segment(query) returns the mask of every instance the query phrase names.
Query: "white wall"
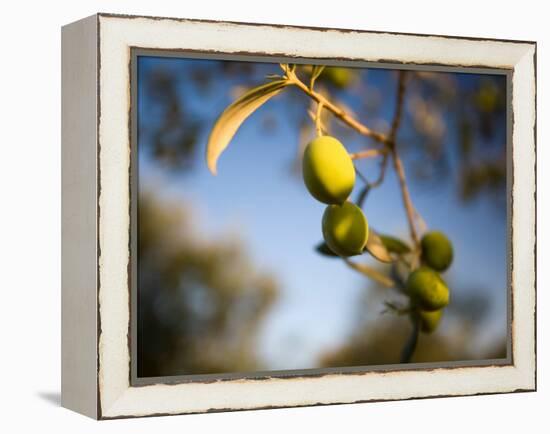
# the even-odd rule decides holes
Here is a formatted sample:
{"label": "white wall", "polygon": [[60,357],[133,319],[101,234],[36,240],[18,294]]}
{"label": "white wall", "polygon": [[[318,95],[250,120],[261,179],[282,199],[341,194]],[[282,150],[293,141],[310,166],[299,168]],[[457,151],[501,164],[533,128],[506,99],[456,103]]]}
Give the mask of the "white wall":
{"label": "white wall", "polygon": [[[549,161],[548,140],[548,88],[550,43],[545,2],[524,0],[505,7],[505,2],[462,1],[458,2],[426,1],[344,1],[311,3],[281,0],[250,2],[243,0],[220,1],[202,0],[197,2],[157,0],[57,2],[20,1],[3,2],[0,30],[2,38],[2,59],[0,63],[0,187],[1,191],[0,224],[1,303],[0,310],[0,399],[3,403],[0,420],[0,430],[7,432],[48,429],[72,432],[178,432],[254,432],[336,432],[346,430],[369,432],[430,432],[461,433],[471,429],[477,432],[547,432],[549,425],[550,379],[545,367],[550,366],[549,345],[549,277],[547,259],[550,254],[547,222],[550,218],[547,198],[550,175],[545,163]],[[539,213],[538,340],[539,392],[535,393],[294,409],[126,420],[96,423],[59,407],[60,317],[60,26],[98,11],[123,13],[392,31],[533,40],[538,41],[538,109]]]}

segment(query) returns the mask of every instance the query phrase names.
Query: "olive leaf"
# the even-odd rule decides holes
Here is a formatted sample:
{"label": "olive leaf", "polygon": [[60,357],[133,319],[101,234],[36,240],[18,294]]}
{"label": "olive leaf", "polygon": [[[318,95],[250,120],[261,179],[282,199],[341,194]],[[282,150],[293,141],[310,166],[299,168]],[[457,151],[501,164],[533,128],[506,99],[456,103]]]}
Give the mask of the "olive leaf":
{"label": "olive leaf", "polygon": [[339,256],[332,251],[325,242],[320,242],[315,248],[316,251],[320,254],[329,257],[333,257],[338,258]]}
{"label": "olive leaf", "polygon": [[324,70],[325,66],[321,65],[314,65],[311,73],[310,82],[310,89],[313,89],[314,84],[316,80]]}
{"label": "olive leaf", "polygon": [[409,253],[411,249],[405,242],[397,238],[392,236],[379,234],[380,239],[386,248],[389,252],[398,254],[399,255]]}
{"label": "olive leaf", "polygon": [[359,272],[385,286],[390,288],[395,286],[395,282],[389,277],[380,272],[373,268],[365,264],[358,263],[345,259],[347,265]]}
{"label": "olive leaf", "polygon": [[218,118],[212,129],[207,143],[206,158],[208,167],[212,174],[217,174],[217,161],[222,152],[224,151],[242,123],[256,110],[271,98],[279,93],[283,88],[289,84],[288,81],[283,79],[270,82],[251,89],[227,107]]}
{"label": "olive leaf", "polygon": [[387,313],[393,313],[397,315],[406,315],[411,313],[411,307],[406,305],[402,305],[402,304],[398,302],[390,301],[386,300],[385,302],[384,300],[385,309],[381,312],[382,314]]}
{"label": "olive leaf", "polygon": [[383,242],[380,236],[376,232],[371,229],[369,232],[367,243],[364,249],[369,252],[374,258],[380,261],[385,263],[389,263],[393,262],[393,258],[391,257],[390,253]]}
{"label": "olive leaf", "polygon": [[358,197],[356,201],[356,205],[361,208],[362,208],[369,192],[370,192],[371,187],[369,185],[365,185],[360,191],[358,195]]}

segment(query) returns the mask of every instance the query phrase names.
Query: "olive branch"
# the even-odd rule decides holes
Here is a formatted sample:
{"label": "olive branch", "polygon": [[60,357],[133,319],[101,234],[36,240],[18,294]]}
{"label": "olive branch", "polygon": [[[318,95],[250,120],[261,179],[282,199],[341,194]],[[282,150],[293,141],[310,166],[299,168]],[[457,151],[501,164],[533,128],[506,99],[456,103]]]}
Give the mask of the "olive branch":
{"label": "olive branch", "polygon": [[[251,89],[227,107],[218,118],[210,134],[206,149],[206,159],[208,167],[213,174],[217,174],[217,161],[228,145],[242,123],[261,106],[287,88],[295,87],[309,98],[316,107],[309,110],[308,113],[313,122],[318,136],[322,136],[327,130],[322,121],[322,112],[326,111],[343,124],[375,143],[358,152],[349,154],[352,161],[369,158],[381,158],[379,175],[372,183],[355,167],[355,172],[364,184],[355,203],[361,208],[369,192],[383,183],[389,162],[397,174],[403,207],[408,224],[411,246],[398,238],[379,234],[370,228],[365,250],[380,262],[393,265],[389,276],[366,264],[353,261],[346,257],[342,258],[347,266],[386,287],[395,288],[409,296],[399,269],[404,267],[408,273],[418,268],[421,260],[422,247],[419,235],[419,227],[425,229],[425,224],[413,204],[408,186],[404,165],[400,156],[396,139],[402,119],[408,74],[405,70],[398,73],[395,107],[390,129],[387,134],[373,130],[350,114],[345,109],[329,99],[329,96],[315,90],[316,81],[322,74],[325,67],[318,65],[312,67],[308,85],[297,76],[296,65],[281,63],[282,75],[271,75],[268,82]],[[402,351],[401,362],[409,362],[414,354],[421,326],[418,315],[411,315],[413,325],[411,334]],[[410,305],[404,308],[396,309],[394,303],[386,302],[387,311],[401,314],[414,312],[415,306],[410,296]],[[338,256],[322,242],[317,248],[318,252],[325,255]]]}

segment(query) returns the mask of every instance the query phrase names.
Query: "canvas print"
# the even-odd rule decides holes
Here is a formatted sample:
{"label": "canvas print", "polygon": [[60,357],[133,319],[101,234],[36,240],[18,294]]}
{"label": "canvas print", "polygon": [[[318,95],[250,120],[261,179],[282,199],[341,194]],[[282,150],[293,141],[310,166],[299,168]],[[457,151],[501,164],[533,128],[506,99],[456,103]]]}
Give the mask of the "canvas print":
{"label": "canvas print", "polygon": [[367,65],[319,65],[150,55],[137,56],[135,85],[137,134],[134,142],[137,204],[137,281],[134,288],[137,305],[135,360],[138,378],[330,370],[454,362],[480,363],[506,359],[509,355],[508,316],[508,155],[507,76],[496,71],[471,72],[386,69]]}

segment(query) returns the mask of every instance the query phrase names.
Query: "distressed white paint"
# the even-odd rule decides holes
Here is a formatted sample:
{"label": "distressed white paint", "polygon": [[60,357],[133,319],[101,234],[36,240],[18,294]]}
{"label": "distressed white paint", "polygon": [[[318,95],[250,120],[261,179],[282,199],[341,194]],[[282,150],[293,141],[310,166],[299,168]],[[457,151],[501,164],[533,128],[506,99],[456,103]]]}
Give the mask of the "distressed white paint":
{"label": "distressed white paint", "polygon": [[62,366],[61,389],[63,406],[91,417],[97,418],[97,251],[97,148],[97,42],[97,17],[90,17],[64,27],[62,31],[62,272]]}
{"label": "distressed white paint", "polygon": [[[110,417],[164,413],[201,412],[210,409],[286,406],[444,395],[458,395],[535,388],[534,323],[535,290],[534,253],[535,233],[534,190],[535,186],[534,165],[535,161],[533,128],[535,119],[534,44],[524,43],[467,40],[437,37],[331,31],[161,19],[100,16],[100,152],[100,220],[99,297],[101,328],[99,351],[100,362],[99,381],[102,416]],[[441,369],[426,371],[374,372],[350,375],[328,375],[316,378],[221,381],[208,384],[194,383],[129,387],[129,354],[127,338],[129,315],[128,263],[129,259],[129,190],[128,173],[130,160],[128,123],[129,109],[129,75],[130,47],[263,53],[325,59],[344,57],[369,61],[388,59],[401,62],[513,68],[514,154],[513,265],[514,309],[513,314],[514,366]]]}

